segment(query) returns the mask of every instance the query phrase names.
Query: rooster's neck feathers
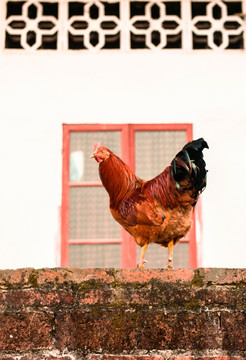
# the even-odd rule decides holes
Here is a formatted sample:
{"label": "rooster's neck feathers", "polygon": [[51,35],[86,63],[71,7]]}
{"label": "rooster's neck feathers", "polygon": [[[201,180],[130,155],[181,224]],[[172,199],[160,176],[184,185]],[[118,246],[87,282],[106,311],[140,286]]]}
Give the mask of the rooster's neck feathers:
{"label": "rooster's neck feathers", "polygon": [[103,185],[109,194],[110,198],[110,207],[113,208],[117,206],[118,202],[125,198],[128,198],[131,194],[139,185],[139,180],[136,176],[124,162],[117,156],[114,153],[110,152],[110,157],[99,165],[99,174]]}

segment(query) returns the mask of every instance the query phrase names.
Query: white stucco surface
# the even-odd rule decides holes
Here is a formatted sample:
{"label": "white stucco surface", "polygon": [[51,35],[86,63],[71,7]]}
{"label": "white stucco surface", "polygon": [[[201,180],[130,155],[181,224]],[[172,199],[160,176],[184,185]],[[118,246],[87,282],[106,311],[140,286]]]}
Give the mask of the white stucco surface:
{"label": "white stucco surface", "polygon": [[204,151],[208,170],[208,186],[202,196],[202,267],[246,267],[246,216],[245,212],[246,194],[245,187],[246,169],[245,162],[246,102],[246,52],[226,52],[221,53],[205,52],[182,53],[178,52],[151,53],[143,52],[123,53],[103,52],[94,54],[69,53],[65,54],[48,52],[31,54],[4,52],[0,54],[0,120],[1,124],[0,139],[0,162],[1,166],[0,191],[0,268],[60,266],[60,217],[62,174],[62,123],[193,123],[194,138],[205,137],[211,149]]}

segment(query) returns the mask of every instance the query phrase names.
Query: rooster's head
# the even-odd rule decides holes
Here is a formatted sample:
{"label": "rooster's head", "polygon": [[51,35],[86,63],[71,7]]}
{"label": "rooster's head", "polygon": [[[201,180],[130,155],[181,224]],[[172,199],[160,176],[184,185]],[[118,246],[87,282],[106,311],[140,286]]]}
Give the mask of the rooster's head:
{"label": "rooster's head", "polygon": [[106,160],[110,157],[110,151],[106,147],[99,145],[101,144],[96,143],[95,145],[94,143],[94,148],[93,152],[90,157],[91,158],[95,158],[96,161],[100,163],[105,161]]}

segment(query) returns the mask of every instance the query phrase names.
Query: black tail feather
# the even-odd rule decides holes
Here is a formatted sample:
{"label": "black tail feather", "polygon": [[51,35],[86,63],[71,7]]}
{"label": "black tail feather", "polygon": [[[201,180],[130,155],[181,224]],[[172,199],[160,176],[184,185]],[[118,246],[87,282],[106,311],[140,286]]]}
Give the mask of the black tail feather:
{"label": "black tail feather", "polygon": [[189,142],[183,148],[175,157],[171,164],[172,172],[175,184],[179,184],[179,187],[176,186],[177,189],[180,188],[180,182],[185,179],[189,178],[189,183],[195,187],[195,192],[194,196],[195,198],[205,189],[206,185],[206,174],[207,176],[206,164],[203,158],[203,154],[202,152],[204,148],[209,148],[207,142],[202,138]]}

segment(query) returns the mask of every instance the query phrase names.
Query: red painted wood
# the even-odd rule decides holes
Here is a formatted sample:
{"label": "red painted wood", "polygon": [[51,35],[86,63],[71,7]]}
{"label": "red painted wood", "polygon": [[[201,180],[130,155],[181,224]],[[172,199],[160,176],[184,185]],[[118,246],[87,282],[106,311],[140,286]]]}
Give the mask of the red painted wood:
{"label": "red painted wood", "polygon": [[186,124],[187,128],[186,129],[186,138],[187,142],[192,141],[193,139],[193,128],[192,124]]}
{"label": "red painted wood", "polygon": [[189,132],[191,128],[192,131],[192,124],[186,123],[182,123],[178,124],[174,123],[175,124],[169,123],[165,123],[161,124],[132,124],[133,131],[177,131],[184,131]]}
{"label": "red painted wood", "polygon": [[189,245],[189,267],[193,269],[197,268],[197,250],[196,233],[196,229],[195,214],[193,214],[193,225],[189,234],[189,240],[190,238]]}
{"label": "red painted wood", "polygon": [[121,266],[123,268],[129,268],[131,269],[136,268],[137,264],[137,258],[136,260],[137,253],[137,249],[136,244],[133,238],[127,231],[122,228],[122,247]]}
{"label": "red painted wood", "polygon": [[110,131],[121,131],[123,126],[128,126],[125,124],[66,124],[63,126],[67,126],[69,127],[69,131]]}
{"label": "red painted wood", "polygon": [[[136,258],[137,251],[135,242],[132,236],[126,231],[122,228],[122,236],[121,259],[121,268],[136,268],[137,263]],[[131,125],[126,124],[123,127],[121,135],[121,146],[122,158],[125,163],[134,171],[134,158],[131,156],[134,150],[130,141],[130,137],[129,137]]]}
{"label": "red painted wood", "polygon": [[190,239],[188,235],[187,237],[183,238],[178,242],[180,243],[189,243],[190,241]]}
{"label": "red painted wood", "polygon": [[69,245],[77,245],[100,244],[120,244],[122,243],[122,239],[69,239],[68,242]]}
{"label": "red painted wood", "polygon": [[[197,267],[201,267],[203,258],[202,259],[203,240],[203,235],[202,237],[203,231],[203,227],[202,208],[202,196],[200,196],[198,201],[196,205],[195,212],[196,224],[196,238],[198,235],[199,239],[199,243],[197,240]],[[199,228],[197,225],[197,224],[199,224]],[[199,234],[198,232],[199,230]]]}
{"label": "red painted wood", "polygon": [[120,156],[125,163],[129,165],[129,152],[128,135],[128,125],[126,124],[124,125],[122,125],[121,132],[121,154]]}
{"label": "red painted wood", "polygon": [[63,154],[62,152],[63,160],[62,185],[62,200],[61,223],[61,266],[68,266],[69,252],[67,241],[69,236],[69,189],[68,185],[69,181],[69,125],[63,125]]}
{"label": "red painted wood", "polygon": [[[196,229],[195,214],[193,214],[193,225],[191,230],[189,234],[189,243],[190,241],[189,248],[189,267],[195,269],[193,268],[197,268],[197,248],[196,233]],[[186,133],[186,137],[187,141],[188,142],[193,140],[193,128],[192,124],[186,124],[188,125]],[[195,209],[195,211],[199,211],[201,209]]]}
{"label": "red painted wood", "polygon": [[136,169],[135,162],[136,162],[135,157],[135,125],[129,125],[129,131],[128,135],[129,141],[129,151],[130,163],[129,165],[133,172],[135,172],[135,167]]}
{"label": "red painted wood", "polygon": [[101,187],[103,186],[102,183],[98,182],[69,182],[69,187]]}

